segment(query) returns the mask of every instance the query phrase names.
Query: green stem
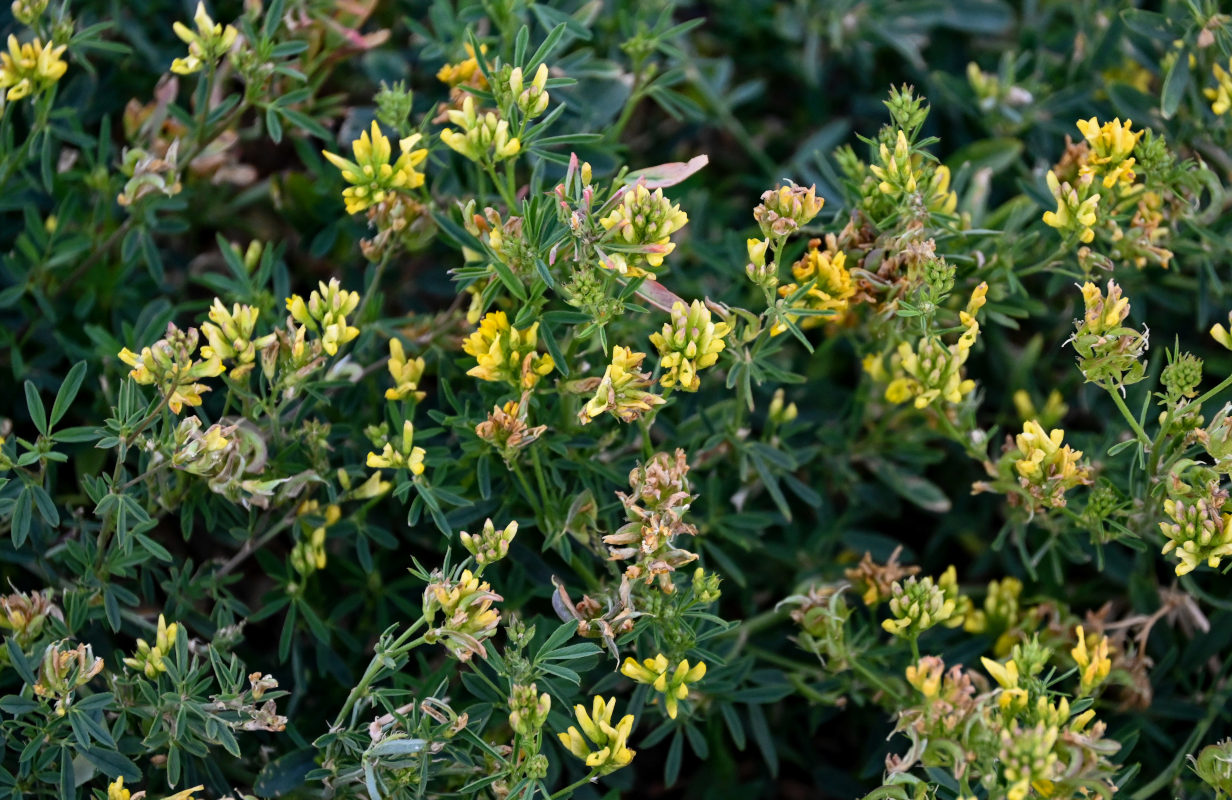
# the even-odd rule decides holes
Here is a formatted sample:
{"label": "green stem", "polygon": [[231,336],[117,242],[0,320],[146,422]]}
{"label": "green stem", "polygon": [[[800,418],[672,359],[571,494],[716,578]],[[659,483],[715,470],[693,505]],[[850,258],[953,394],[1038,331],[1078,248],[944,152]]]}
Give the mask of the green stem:
{"label": "green stem", "polygon": [[379,285],[384,271],[392,255],[392,248],[386,248],[380,260],[377,264],[371,280],[366,288],[358,306],[355,318],[362,322],[367,308]]}
{"label": "green stem", "polygon": [[550,800],[555,800],[569,795],[574,791],[592,781],[597,775],[598,770],[592,769],[585,777],[551,795]]}
{"label": "green stem", "polygon": [[331,730],[341,729],[344,721],[361,697],[365,695],[369,687],[381,674],[386,667],[386,659],[396,659],[404,655],[424,641],[422,636],[408,643],[406,639],[426,623],[426,619],[421,617],[395,640],[388,650],[379,652],[374,655],[358,684],[352,689],[334,721]]}
{"label": "green stem", "polygon": [[851,659],[852,668],[867,682],[890,697],[896,699],[900,699],[900,693],[887,683],[879,676],[857,659]]}
{"label": "green stem", "polygon": [[1232,375],[1229,375],[1216,386],[1190,403],[1190,406],[1197,407],[1232,384]]}
{"label": "green stem", "polygon": [[1151,441],[1136,419],[1131,413],[1121,396],[1120,392],[1115,389],[1107,389],[1108,392],[1121,413],[1131,427],[1140,443],[1144,445],[1150,445]]}

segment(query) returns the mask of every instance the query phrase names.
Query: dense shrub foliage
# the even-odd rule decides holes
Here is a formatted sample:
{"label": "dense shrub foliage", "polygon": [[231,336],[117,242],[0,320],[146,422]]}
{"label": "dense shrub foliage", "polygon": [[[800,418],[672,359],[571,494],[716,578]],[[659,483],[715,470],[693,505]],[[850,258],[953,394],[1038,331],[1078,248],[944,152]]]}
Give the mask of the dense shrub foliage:
{"label": "dense shrub foliage", "polygon": [[1126,798],[1232,796],[1232,506],[1225,510],[1232,463],[1232,200],[1232,19],[1215,0],[1167,0],[1151,11],[1126,2],[634,2],[630,0],[247,0],[190,6],[180,0],[15,0],[0,32],[0,361],[8,378],[0,405],[0,737],[2,798],[578,798],[611,797]]}

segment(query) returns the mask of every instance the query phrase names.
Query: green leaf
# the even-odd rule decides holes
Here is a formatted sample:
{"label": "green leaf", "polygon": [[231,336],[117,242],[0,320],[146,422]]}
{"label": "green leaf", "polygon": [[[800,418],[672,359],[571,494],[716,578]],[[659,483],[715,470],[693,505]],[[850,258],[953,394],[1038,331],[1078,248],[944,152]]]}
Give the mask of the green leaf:
{"label": "green leaf", "polygon": [[1176,56],[1165,77],[1161,93],[1160,108],[1162,115],[1166,118],[1171,118],[1178,108],[1190,83],[1191,73],[1187,53],[1183,51],[1177,51]]}
{"label": "green leaf", "polygon": [[78,393],[86,373],[86,361],[80,361],[72,367],[57,393],[51,413],[50,424],[53,428],[68,410]]}
{"label": "green leaf", "polygon": [[27,380],[24,384],[24,388],[28,409],[32,422],[41,434],[48,435],[48,425],[45,407],[37,389],[31,381]]}

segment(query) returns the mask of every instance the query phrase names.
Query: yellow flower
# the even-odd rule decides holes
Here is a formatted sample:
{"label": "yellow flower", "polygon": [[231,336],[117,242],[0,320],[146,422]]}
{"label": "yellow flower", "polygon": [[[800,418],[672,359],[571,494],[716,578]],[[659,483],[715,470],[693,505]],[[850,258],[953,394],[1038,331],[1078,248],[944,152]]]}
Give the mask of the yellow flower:
{"label": "yellow flower", "polygon": [[1109,643],[1106,636],[1095,634],[1091,636],[1093,650],[1088,648],[1088,641],[1082,626],[1076,626],[1077,645],[1070,651],[1079,671],[1080,687],[1079,691],[1081,695],[1089,695],[1109,677],[1112,664],[1109,654]]}
{"label": "yellow flower", "polygon": [[171,66],[171,71],[177,74],[188,75],[200,71],[207,63],[212,64],[218,61],[230,50],[238,35],[237,29],[231,25],[224,26],[215,22],[206,11],[203,2],[199,2],[193,19],[196,31],[191,30],[181,22],[174,22],[172,27],[175,35],[188,45],[189,56],[175,59]]}
{"label": "yellow flower", "polygon": [[[435,77],[452,87],[460,84],[469,82],[474,78],[474,84],[479,88],[485,88],[487,83],[479,66],[473,47],[469,43],[464,45],[468,58],[455,64],[447,64],[441,67]],[[481,45],[480,50],[481,56],[487,52],[487,45]]]}
{"label": "yellow flower", "polygon": [[1044,212],[1043,220],[1046,224],[1067,234],[1075,234],[1081,243],[1090,243],[1094,237],[1093,226],[1097,223],[1098,193],[1088,194],[1092,179],[1090,175],[1081,176],[1077,190],[1067,182],[1062,184],[1051,169],[1046,176],[1047,184],[1057,204],[1057,210]]}
{"label": "yellow flower", "polygon": [[182,332],[169,322],[166,336],[137,354],[125,347],[117,356],[132,368],[128,376],[141,385],[155,385],[166,398],[168,406],[174,414],[180,413],[184,405],[195,407],[201,405],[203,393],[210,388],[196,381],[201,378],[219,376],[225,369],[220,359],[215,353],[203,361],[196,361],[193,356],[197,347],[198,331],[192,328]]}
{"label": "yellow flower", "polygon": [[687,698],[689,692],[688,684],[699,682],[706,673],[706,664],[700,661],[691,668],[687,659],[679,662],[673,669],[665,656],[660,653],[653,658],[644,660],[640,665],[633,657],[626,658],[621,668],[621,674],[637,682],[652,685],[654,689],[665,696],[665,706],[669,717],[675,720],[678,710],[678,701]]}
{"label": "yellow flower", "polygon": [[610,362],[592,397],[578,414],[581,424],[587,424],[604,412],[610,413],[625,423],[631,422],[656,405],[663,404],[664,399],[646,390],[651,384],[649,373],[642,373],[639,368],[646,355],[621,346],[614,346]]}
{"label": "yellow flower", "polygon": [[129,800],[131,795],[130,790],[124,788],[124,780],[122,776],[108,785],[107,796],[107,800]]}
{"label": "yellow flower", "polygon": [[635,756],[635,752],[626,746],[634,721],[633,715],[626,715],[613,726],[612,719],[615,708],[614,697],[605,701],[600,695],[593,698],[592,709],[589,714],[583,705],[574,706],[578,727],[571,726],[567,732],[558,734],[559,739],[569,751],[600,775],[606,775],[628,765]]}
{"label": "yellow flower", "polygon": [[1086,120],[1078,120],[1076,124],[1090,147],[1090,156],[1080,170],[1080,175],[1104,174],[1103,186],[1110,189],[1118,183],[1131,184],[1135,178],[1133,168],[1135,161],[1130,155],[1139,139],[1145,131],[1131,132],[1132,121],[1127,119],[1123,125],[1119,118],[1101,125],[1096,117]]}
{"label": "yellow flower", "polygon": [[480,534],[472,535],[464,531],[460,533],[460,539],[463,545],[481,567],[504,558],[508,553],[511,542],[515,538],[518,528],[517,520],[511,522],[503,529],[498,531],[491,519],[487,519]]}
{"label": "yellow flower", "polygon": [[176,793],[163,799],[164,800],[195,800],[192,796],[194,792],[204,791],[204,786],[200,785]]}
{"label": "yellow flower", "polygon": [[485,381],[503,381],[524,389],[533,388],[539,380],[554,370],[555,364],[550,355],[536,353],[538,322],[532,324],[529,328],[518,330],[511,325],[505,312],[495,311],[488,314],[480,321],[479,328],[464,341],[463,348],[466,353],[476,358],[477,366],[470,369],[467,374]]}
{"label": "yellow flower", "polygon": [[382,468],[409,469],[413,475],[418,476],[424,472],[424,460],[426,453],[425,449],[413,445],[414,429],[411,420],[404,420],[402,434],[393,441],[386,441],[380,454],[368,452],[366,464],[369,468]]}
{"label": "yellow flower", "polygon": [[226,361],[235,361],[230,373],[233,378],[240,378],[254,367],[257,351],[273,342],[277,336],[271,334],[256,340],[252,338],[259,312],[256,307],[234,304],[229,312],[220,299],[216,298],[208,313],[211,321],[201,324],[201,330],[210,344],[201,346],[201,355],[208,359],[216,357]]}
{"label": "yellow flower", "polygon": [[[430,644],[442,640],[447,649],[460,661],[467,661],[475,655],[486,657],[483,642],[494,634],[500,621],[500,613],[492,604],[503,599],[492,591],[489,583],[480,581],[470,570],[464,570],[455,582],[439,576],[425,590],[423,604],[425,617],[432,628],[424,637]],[[440,627],[434,627],[437,611],[443,612],[444,618]]]}
{"label": "yellow flower", "polygon": [[724,337],[730,333],[731,327],[725,322],[715,323],[711,321],[711,312],[701,301],[695,300],[688,306],[679,300],[673,304],[670,322],[664,324],[661,332],[651,334],[649,338],[659,351],[664,371],[659,382],[665,387],[680,386],[684,391],[696,392],[700,386],[699,371],[714,364],[725,347]]}
{"label": "yellow flower", "polygon": [[[1211,110],[1217,115],[1226,114],[1232,107],[1232,74],[1217,63],[1213,65],[1213,75],[1216,81],[1216,87],[1204,89],[1205,96],[1212,101]],[[1232,67],[1232,60],[1229,60],[1229,67]]]}
{"label": "yellow flower", "polygon": [[137,653],[132,657],[124,658],[123,663],[133,669],[143,672],[148,678],[153,679],[166,670],[165,658],[169,656],[177,638],[179,627],[177,623],[166,623],[164,616],[160,613],[153,647],[142,638],[137,639]]}
{"label": "yellow flower", "polygon": [[1063,444],[1064,430],[1054,429],[1046,433],[1037,420],[1028,420],[1016,438],[1017,454],[1011,454],[1020,484],[1039,506],[1057,508],[1066,506],[1065,492],[1078,485],[1090,483],[1090,468],[1081,462],[1083,453]]}
{"label": "yellow flower", "polygon": [[1025,708],[1028,698],[1026,690],[1019,686],[1020,673],[1017,663],[1012,659],[1002,664],[986,657],[981,657],[981,661],[986,670],[1002,689],[998,702],[1000,707],[1010,713],[1014,713]]}
{"label": "yellow flower", "polygon": [[675,245],[669,237],[689,223],[687,214],[663,194],[662,188],[657,188],[652,192],[642,183],[624,189],[617,203],[608,214],[600,219],[600,225],[608,232],[602,241],[611,246],[603,251],[606,257],[602,263],[605,267],[633,277],[650,274],[653,278],[653,270],[662,266],[665,256],[674,251]]}
{"label": "yellow flower", "polygon": [[944,669],[944,662],[939,658],[932,656],[926,656],[917,663],[906,668],[905,675],[907,682],[923,694],[925,698],[933,698],[938,695],[942,684]]}
{"label": "yellow flower", "polygon": [[354,162],[328,151],[321,152],[341,172],[343,179],[352,185],[342,191],[347,214],[355,214],[384,201],[393,193],[405,193],[422,186],[425,180],[424,174],[416,169],[427,158],[428,149],[416,147],[422,137],[415,134],[399,140],[399,157],[391,164],[392,146],[390,140],[381,131],[378,123],[374,120],[369,131],[362,132],[360,138],[352,143]]}
{"label": "yellow flower", "polygon": [[54,85],[67,71],[67,63],[60,58],[66,50],[66,45],[52,46],[45,45],[38,37],[29,42],[21,45],[16,36],[10,34],[7,41],[9,52],[0,52],[0,89],[6,89],[6,100],[15,101]]}
{"label": "yellow flower", "polygon": [[[797,294],[802,286],[806,287],[805,293],[791,302],[792,307],[831,312],[828,316],[814,315],[806,316],[800,326],[805,329],[841,320],[848,309],[850,300],[855,294],[854,281],[845,266],[846,254],[838,248],[835,236],[827,236],[824,250],[821,239],[811,239],[807,252],[791,268],[796,282],[779,286],[778,293],[785,299]],[[775,336],[788,328],[779,321],[771,330]],[[789,315],[794,322],[799,315]]]}
{"label": "yellow flower", "polygon": [[390,400],[400,400],[408,396],[412,396],[418,401],[425,397],[426,393],[418,390],[418,384],[422,377],[425,367],[425,360],[421,357],[407,359],[401,341],[396,338],[391,338],[389,345],[390,356],[388,364],[388,370],[395,383],[394,387],[386,390],[385,397]]}
{"label": "yellow flower", "polygon": [[452,109],[446,112],[450,122],[462,130],[447,128],[440,133],[441,142],[474,162],[497,162],[516,156],[520,151],[520,140],[510,135],[509,122],[491,111],[481,114],[475,111],[474,98],[469,95],[464,99],[462,110]]}
{"label": "yellow flower", "polygon": [[332,278],[329,283],[319,282],[318,289],[312,292],[306,303],[300,295],[293,295],[286,299],[286,306],[292,320],[307,328],[321,334],[321,348],[331,356],[336,354],[340,345],[348,343],[359,335],[359,328],[348,324],[346,316],[357,308],[360,300],[358,292],[342,290],[338,278]]}

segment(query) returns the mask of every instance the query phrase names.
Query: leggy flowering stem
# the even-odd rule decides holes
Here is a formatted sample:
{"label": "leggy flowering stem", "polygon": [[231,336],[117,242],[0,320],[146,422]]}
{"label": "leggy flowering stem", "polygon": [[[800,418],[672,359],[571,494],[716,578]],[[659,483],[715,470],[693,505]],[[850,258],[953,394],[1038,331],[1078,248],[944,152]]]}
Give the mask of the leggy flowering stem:
{"label": "leggy flowering stem", "polygon": [[1151,441],[1136,419],[1129,410],[1119,392],[1113,389],[1107,390],[1116,405],[1134,432],[1139,442],[1145,445],[1150,445]]}
{"label": "leggy flowering stem", "polygon": [[1232,376],[1231,374],[1213,388],[1200,396],[1189,404],[1193,407],[1198,407],[1206,401],[1210,399],[1232,385]]}
{"label": "leggy flowering stem", "polygon": [[585,777],[551,795],[549,800],[555,800],[569,795],[574,791],[591,782],[598,774],[598,770],[592,769]]}
{"label": "leggy flowering stem", "polygon": [[385,250],[376,266],[371,280],[365,289],[364,293],[356,310],[356,315],[355,319],[362,323],[365,318],[364,316],[368,305],[377,290],[384,272],[392,254],[392,247]]}
{"label": "leggy flowering stem", "polygon": [[426,619],[421,617],[397,638],[388,649],[380,650],[374,654],[363,676],[349,694],[332,725],[331,730],[341,729],[347,716],[366,693],[369,687],[387,667],[387,660],[395,660],[424,642],[423,636],[408,642],[409,637],[426,623]]}

